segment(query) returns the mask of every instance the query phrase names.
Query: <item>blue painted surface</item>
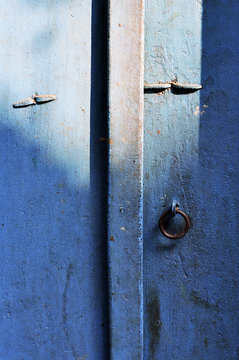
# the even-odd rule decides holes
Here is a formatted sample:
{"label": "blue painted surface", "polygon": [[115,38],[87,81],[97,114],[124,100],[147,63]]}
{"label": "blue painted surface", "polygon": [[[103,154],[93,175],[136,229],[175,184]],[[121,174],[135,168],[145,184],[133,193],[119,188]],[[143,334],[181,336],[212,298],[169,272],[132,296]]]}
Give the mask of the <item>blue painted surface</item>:
{"label": "blue painted surface", "polygon": [[[107,313],[105,258],[106,237],[105,232],[106,220],[102,210],[106,201],[105,181],[101,173],[106,170],[102,160],[107,149],[107,144],[99,139],[106,136],[106,91],[102,85],[106,66],[104,62],[105,45],[104,38],[106,30],[102,20],[105,16],[106,6],[103,1],[34,1],[14,0],[1,6],[1,46],[0,69],[1,76],[0,137],[1,144],[0,205],[0,267],[2,276],[0,282],[0,359],[50,360],[107,359]],[[36,90],[40,94],[57,94],[57,100],[47,104],[19,109],[12,108],[13,103],[33,95]]]}
{"label": "blue painted surface", "polygon": [[136,360],[143,359],[143,270],[142,266],[143,244],[143,230],[142,226],[143,214],[143,122],[143,75],[144,71],[143,50],[144,41],[143,32],[144,13],[143,8],[144,0],[128,0],[121,2],[117,0],[111,0],[109,15],[109,100],[109,132],[110,136],[109,155],[109,184],[108,247],[110,328],[110,360]]}
{"label": "blue painted surface", "polygon": [[[239,355],[238,338],[238,293],[239,259],[238,240],[238,209],[239,177],[238,160],[239,156],[238,139],[239,126],[238,117],[239,107],[237,98],[239,79],[238,53],[239,43],[237,15],[239,11],[238,1],[182,1],[172,0],[159,1],[147,0],[146,4],[145,37],[145,81],[152,83],[159,81],[169,81],[177,77],[180,82],[203,83],[204,89],[200,92],[184,95],[177,95],[167,91],[159,95],[145,94],[144,202],[144,240],[145,326],[145,359],[170,359],[178,360],[205,359],[209,360],[238,359]],[[159,217],[170,205],[172,197],[179,199],[182,208],[190,217],[192,225],[187,236],[179,241],[170,241],[163,237],[158,228]]]}
{"label": "blue painted surface", "polygon": [[[21,0],[14,0],[2,6],[0,71],[1,77],[0,137],[1,145],[0,202],[0,267],[2,274],[0,282],[0,359],[52,360],[107,359],[109,355],[107,336],[111,333],[111,357],[115,359],[142,359],[142,185],[141,118],[139,60],[131,49],[137,54],[143,49],[137,44],[142,32],[138,22],[142,9],[140,3],[138,15],[131,3],[123,3],[113,29],[124,45],[131,38],[132,47],[116,47],[114,58],[116,71],[112,81],[115,108],[111,109],[111,138],[109,242],[109,276],[106,269],[107,205],[107,115],[106,6],[105,1],[43,1],[39,3]],[[237,21],[239,6],[236,0],[198,1],[146,0],[145,82],[172,81],[177,77],[180,82],[203,83],[204,90],[186,95],[177,95],[169,91],[145,95],[144,180],[144,359],[209,360],[239,359],[238,336],[238,197],[239,183],[238,154],[238,102],[239,72],[238,63],[239,41]],[[170,204],[173,197],[180,200],[181,208],[189,214],[192,224],[189,234],[179,242],[169,241],[158,230],[158,218]],[[13,110],[12,104],[32,95],[36,91],[40,94],[57,94],[57,100],[49,104]],[[110,299],[111,329],[107,325],[108,295]],[[130,82],[129,65],[136,71]],[[135,23],[127,12],[130,7]],[[108,290],[107,275],[110,281]]]}

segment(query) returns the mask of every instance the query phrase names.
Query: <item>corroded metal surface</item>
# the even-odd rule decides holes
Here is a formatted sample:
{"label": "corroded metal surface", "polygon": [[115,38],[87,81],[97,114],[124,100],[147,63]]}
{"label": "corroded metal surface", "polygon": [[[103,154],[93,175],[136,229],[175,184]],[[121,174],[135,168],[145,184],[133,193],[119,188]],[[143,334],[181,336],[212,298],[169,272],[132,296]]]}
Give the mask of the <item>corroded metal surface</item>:
{"label": "corroded metal surface", "polygon": [[[159,222],[159,227],[163,235],[171,239],[178,239],[184,237],[188,231],[190,227],[190,220],[186,213],[185,213],[177,207],[176,207],[175,211],[175,215],[173,215],[172,211],[173,210],[169,209],[164,213],[161,216]],[[183,229],[181,231],[181,229],[177,232],[174,234],[169,233],[166,229],[165,227],[165,223],[168,217],[172,218],[178,214],[181,215],[185,221],[185,225]]]}
{"label": "corroded metal surface", "polygon": [[177,89],[192,90],[198,90],[202,89],[202,85],[198,84],[192,84],[184,83],[172,82],[171,84],[173,88]]}
{"label": "corroded metal surface", "polygon": [[110,0],[110,27],[109,31],[110,41],[109,52],[110,60],[109,97],[110,155],[109,176],[109,269],[110,301],[111,355],[112,359],[142,359],[143,353],[143,328],[142,285],[143,278],[142,269],[142,191],[143,123],[143,33],[143,0],[128,0],[124,1]]}
{"label": "corroded metal surface", "polygon": [[145,84],[144,87],[145,90],[161,90],[170,89],[171,87],[171,83],[157,83],[153,84]]}
{"label": "corroded metal surface", "polygon": [[36,102],[34,97],[32,96],[30,97],[29,97],[23,100],[17,102],[13,104],[13,107],[16,108],[26,107],[32,105],[36,105]]}
{"label": "corroded metal surface", "polygon": [[36,92],[34,95],[24,100],[22,100],[13,104],[13,108],[19,108],[26,107],[32,105],[41,104],[49,102],[56,100],[56,96],[55,94],[43,95],[38,95]]}

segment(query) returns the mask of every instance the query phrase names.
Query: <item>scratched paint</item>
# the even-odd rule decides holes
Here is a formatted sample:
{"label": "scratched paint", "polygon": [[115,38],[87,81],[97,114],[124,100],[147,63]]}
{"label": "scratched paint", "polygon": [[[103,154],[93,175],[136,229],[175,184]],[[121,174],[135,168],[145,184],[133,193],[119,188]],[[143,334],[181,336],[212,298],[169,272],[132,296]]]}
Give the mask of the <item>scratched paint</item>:
{"label": "scratched paint", "polygon": [[[169,0],[161,1],[147,0],[145,12],[145,82],[154,84],[160,81],[165,82],[176,79],[181,83],[203,84],[203,90],[189,94],[177,94],[167,90],[160,95],[149,93],[145,94],[144,173],[144,273],[145,333],[145,359],[183,360],[202,359],[212,360],[219,359],[239,359],[238,337],[238,300],[239,289],[238,214],[239,173],[238,162],[239,153],[238,142],[239,123],[238,118],[239,106],[237,101],[239,69],[238,64],[239,47],[237,17],[239,10],[239,1],[201,1],[191,0],[187,1]],[[158,228],[159,216],[169,207],[173,197],[179,200],[182,208],[191,218],[191,228],[186,236],[179,241],[172,241],[162,236]],[[153,321],[158,318],[157,299],[160,299],[160,337]],[[160,136],[155,135],[160,128]]]}
{"label": "scratched paint", "polygon": [[[0,133],[1,148],[0,199],[1,203],[0,218],[0,267],[1,271],[0,292],[0,359],[50,360],[105,359],[107,355],[106,278],[104,272],[105,265],[104,225],[103,210],[106,199],[102,197],[103,179],[102,150],[106,146],[97,140],[108,135],[105,131],[106,117],[103,109],[107,107],[102,77],[105,70],[105,20],[106,6],[103,1],[94,2],[87,0],[77,1],[45,0],[38,2],[31,0],[14,0],[1,5],[1,46],[0,67],[1,80]],[[49,103],[21,108],[12,108],[13,103],[32,96],[36,92],[40,94],[57,94],[57,99]]]}

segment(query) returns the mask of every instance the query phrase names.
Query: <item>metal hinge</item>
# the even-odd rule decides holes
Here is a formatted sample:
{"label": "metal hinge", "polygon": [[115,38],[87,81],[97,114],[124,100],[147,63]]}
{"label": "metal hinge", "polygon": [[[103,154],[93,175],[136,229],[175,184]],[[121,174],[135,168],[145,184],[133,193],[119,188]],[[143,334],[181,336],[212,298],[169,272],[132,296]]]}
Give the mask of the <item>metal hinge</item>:
{"label": "metal hinge", "polygon": [[34,105],[38,105],[56,100],[56,95],[52,94],[46,95],[39,95],[36,93],[34,93],[34,95],[26,99],[25,99],[13,104],[13,107],[16,108],[26,107]]}
{"label": "metal hinge", "polygon": [[191,93],[199,90],[203,88],[203,86],[199,84],[177,83],[179,82],[176,81],[172,81],[165,83],[157,82],[159,83],[149,84],[145,84],[144,87],[144,92],[147,93],[156,93],[171,89],[173,93],[184,94]]}

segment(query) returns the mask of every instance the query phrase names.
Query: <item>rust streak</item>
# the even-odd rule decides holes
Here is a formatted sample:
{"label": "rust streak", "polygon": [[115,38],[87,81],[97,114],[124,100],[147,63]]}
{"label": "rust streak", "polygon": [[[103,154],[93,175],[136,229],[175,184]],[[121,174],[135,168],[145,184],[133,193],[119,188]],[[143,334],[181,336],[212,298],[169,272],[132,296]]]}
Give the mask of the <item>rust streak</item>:
{"label": "rust streak", "polygon": [[149,300],[147,304],[146,310],[148,315],[148,325],[150,337],[150,351],[151,355],[150,359],[154,360],[155,358],[156,346],[159,344],[162,325],[161,317],[160,312],[160,303],[158,295],[155,289],[152,289],[149,293]]}

